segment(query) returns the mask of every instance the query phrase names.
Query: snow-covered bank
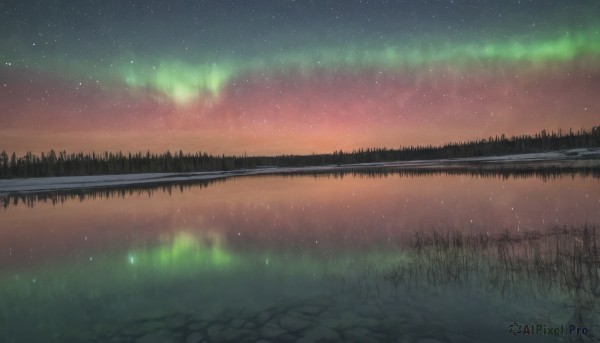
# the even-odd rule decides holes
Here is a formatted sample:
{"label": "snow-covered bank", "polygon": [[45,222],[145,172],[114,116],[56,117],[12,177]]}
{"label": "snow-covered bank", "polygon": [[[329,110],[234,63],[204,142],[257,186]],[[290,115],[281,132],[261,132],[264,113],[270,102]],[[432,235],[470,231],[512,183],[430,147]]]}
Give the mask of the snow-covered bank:
{"label": "snow-covered bank", "polygon": [[492,166],[496,164],[524,163],[528,162],[535,163],[555,162],[556,163],[586,160],[597,161],[600,168],[600,149],[572,149],[568,150],[540,153],[448,159],[405,161],[357,164],[291,168],[268,167],[244,170],[189,173],[156,173],[86,176],[75,176],[39,178],[0,180],[0,197],[13,193],[31,193],[64,190],[117,187],[198,181],[221,179],[241,175],[258,175],[301,172],[317,172],[336,171],[361,168],[387,167],[412,169],[437,167],[442,168],[451,166],[475,164],[484,164]]}

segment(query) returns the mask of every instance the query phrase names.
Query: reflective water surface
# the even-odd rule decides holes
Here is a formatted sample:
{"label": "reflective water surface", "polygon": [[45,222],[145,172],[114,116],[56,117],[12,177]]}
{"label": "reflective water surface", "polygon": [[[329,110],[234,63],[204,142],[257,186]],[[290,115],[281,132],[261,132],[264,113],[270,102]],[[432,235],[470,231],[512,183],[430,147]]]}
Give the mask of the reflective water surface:
{"label": "reflective water surface", "polygon": [[[2,199],[5,205],[0,215],[0,342],[84,341],[163,342],[240,341],[402,341],[444,342],[481,341],[592,341],[600,336],[600,313],[596,304],[600,294],[598,249],[594,226],[600,223],[600,178],[577,174],[506,176],[491,173],[371,173],[241,177],[219,182],[163,186],[147,189],[121,189],[35,195]],[[560,328],[573,334],[522,334],[530,325]]]}

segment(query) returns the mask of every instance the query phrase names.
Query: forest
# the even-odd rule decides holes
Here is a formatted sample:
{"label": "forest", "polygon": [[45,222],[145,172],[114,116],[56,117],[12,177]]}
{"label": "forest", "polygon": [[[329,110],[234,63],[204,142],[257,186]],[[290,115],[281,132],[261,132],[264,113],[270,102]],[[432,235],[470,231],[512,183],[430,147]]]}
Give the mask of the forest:
{"label": "forest", "polygon": [[440,146],[408,146],[395,149],[385,148],[370,148],[354,150],[350,152],[338,151],[327,154],[261,156],[237,156],[215,155],[199,152],[193,153],[173,152],[167,151],[163,153],[139,152],[133,153],[113,152],[71,153],[51,150],[38,156],[30,152],[20,157],[14,152],[10,155],[5,151],[0,152],[0,178],[18,178],[145,173],[184,173],[210,171],[221,171],[262,167],[297,167],[399,161],[408,160],[443,159],[484,156],[495,156],[526,153],[533,153],[578,148],[600,148],[600,126],[594,126],[589,130],[548,132],[544,130],[533,135],[524,135],[508,137],[504,135],[469,141],[448,143]]}

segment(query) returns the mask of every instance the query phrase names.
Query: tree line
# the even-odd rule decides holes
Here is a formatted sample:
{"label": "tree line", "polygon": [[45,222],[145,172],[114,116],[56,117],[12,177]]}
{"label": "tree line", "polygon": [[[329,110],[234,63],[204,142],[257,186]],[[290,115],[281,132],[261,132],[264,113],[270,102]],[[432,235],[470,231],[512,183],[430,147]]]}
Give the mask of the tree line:
{"label": "tree line", "polygon": [[64,151],[43,153],[39,156],[29,152],[22,156],[17,156],[14,152],[9,156],[5,150],[0,153],[0,178],[17,178],[145,173],[183,173],[209,171],[223,171],[239,169],[249,169],[266,166],[295,167],[383,162],[423,159],[441,159],[542,152],[578,148],[600,148],[600,126],[596,126],[589,130],[548,132],[544,130],[536,134],[507,137],[503,134],[485,139],[450,143],[439,146],[430,145],[401,147],[397,149],[379,148],[358,149],[350,152],[338,151],[328,154],[261,156],[236,156],[214,155],[198,152],[185,154],[181,151],[173,153],[169,151],[159,154],[147,152],[127,153],[118,152],[90,153],[68,153]]}

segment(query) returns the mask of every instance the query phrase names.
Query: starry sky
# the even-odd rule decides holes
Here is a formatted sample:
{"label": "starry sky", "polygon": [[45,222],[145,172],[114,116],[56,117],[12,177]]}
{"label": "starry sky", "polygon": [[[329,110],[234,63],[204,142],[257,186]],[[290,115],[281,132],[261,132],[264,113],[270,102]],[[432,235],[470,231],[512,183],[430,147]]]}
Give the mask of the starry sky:
{"label": "starry sky", "polygon": [[0,11],[0,150],[37,153],[50,150],[85,151],[200,151],[216,154],[245,154],[318,153],[362,148],[433,144],[480,138],[498,134],[526,134],[546,130],[589,128],[600,123],[600,2],[592,0],[572,1],[465,1],[354,1],[266,1],[2,1]]}

